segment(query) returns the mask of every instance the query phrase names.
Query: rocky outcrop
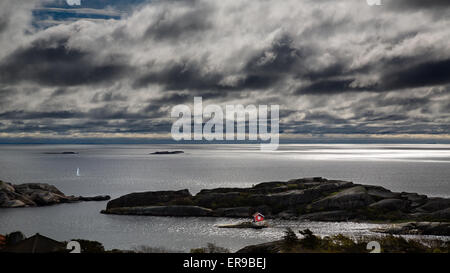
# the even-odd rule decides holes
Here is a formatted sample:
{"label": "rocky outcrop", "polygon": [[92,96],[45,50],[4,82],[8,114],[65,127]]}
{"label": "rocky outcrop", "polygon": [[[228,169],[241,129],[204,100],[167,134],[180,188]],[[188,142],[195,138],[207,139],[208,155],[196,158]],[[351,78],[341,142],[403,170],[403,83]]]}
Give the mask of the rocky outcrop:
{"label": "rocky outcrop", "polygon": [[189,200],[193,197],[186,188],[185,190],[173,191],[163,191],[149,192],[133,193],[125,195],[113,200],[109,201],[107,205],[107,209],[110,209],[124,207],[138,207],[151,206],[162,205],[170,202],[172,203],[181,202],[186,199]]}
{"label": "rocky outcrop", "polygon": [[450,208],[450,199],[440,198],[429,198],[424,200],[424,205],[420,206],[417,211],[430,212],[442,210],[449,208]]}
{"label": "rocky outcrop", "polygon": [[1,181],[0,182],[0,207],[5,208],[30,207],[41,206],[46,206],[55,204],[66,203],[81,201],[98,201],[109,200],[110,196],[97,196],[93,197],[73,196],[67,196],[54,186],[42,183],[30,183],[15,185]]}
{"label": "rocky outcrop", "polygon": [[[205,216],[246,218],[257,212],[261,212],[268,218],[312,220],[317,221],[368,221],[372,220],[383,221],[450,221],[450,200],[442,198],[429,198],[424,195],[403,192],[397,193],[378,186],[355,184],[351,182],[336,180],[329,180],[319,177],[290,180],[286,182],[278,181],[261,183],[248,188],[227,188],[205,189],[195,195],[191,195],[188,190],[132,193],[110,201],[103,213],[118,214],[129,214],[171,216]],[[176,214],[171,208],[176,207]],[[199,208],[206,209],[199,213]],[[190,210],[193,206],[196,210]]]}
{"label": "rocky outcrop", "polygon": [[406,211],[410,203],[406,200],[398,199],[384,199],[374,203],[370,204],[369,207],[384,211],[393,211],[397,210],[400,211]]}
{"label": "rocky outcrop", "polygon": [[375,232],[386,233],[396,235],[427,235],[446,236],[450,236],[450,223],[436,222],[411,222],[409,223],[396,224],[391,226],[373,229],[371,230]]}
{"label": "rocky outcrop", "polygon": [[324,198],[314,202],[310,205],[310,209],[314,211],[318,211],[341,210],[349,210],[361,208],[366,207],[375,201],[368,193],[365,187],[361,186],[356,186],[351,188],[343,190],[334,195],[328,196]]}

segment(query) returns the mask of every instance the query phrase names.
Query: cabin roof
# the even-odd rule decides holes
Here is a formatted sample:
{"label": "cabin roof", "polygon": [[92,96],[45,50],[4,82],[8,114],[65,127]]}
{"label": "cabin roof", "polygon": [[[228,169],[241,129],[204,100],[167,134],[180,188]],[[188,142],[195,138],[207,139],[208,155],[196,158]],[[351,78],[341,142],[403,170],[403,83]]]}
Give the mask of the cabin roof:
{"label": "cabin roof", "polygon": [[7,246],[4,250],[5,252],[18,253],[42,253],[59,252],[63,252],[67,251],[65,244],[44,236],[37,233],[33,236],[19,242],[11,246]]}

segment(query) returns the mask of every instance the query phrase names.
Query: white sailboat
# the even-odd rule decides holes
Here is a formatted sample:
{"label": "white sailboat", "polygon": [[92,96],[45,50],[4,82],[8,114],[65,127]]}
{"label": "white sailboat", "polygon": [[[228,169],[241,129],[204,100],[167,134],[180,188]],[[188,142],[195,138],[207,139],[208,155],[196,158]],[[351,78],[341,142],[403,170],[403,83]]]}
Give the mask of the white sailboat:
{"label": "white sailboat", "polygon": [[80,176],[80,169],[78,168],[77,167],[76,176]]}

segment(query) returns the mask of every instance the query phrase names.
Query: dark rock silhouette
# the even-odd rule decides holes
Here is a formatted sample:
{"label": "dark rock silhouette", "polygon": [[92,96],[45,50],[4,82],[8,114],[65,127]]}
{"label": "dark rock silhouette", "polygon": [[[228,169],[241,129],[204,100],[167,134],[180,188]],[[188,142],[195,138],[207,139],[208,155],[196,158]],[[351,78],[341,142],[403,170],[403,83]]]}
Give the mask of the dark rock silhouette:
{"label": "dark rock silhouette", "polygon": [[62,152],[48,152],[44,154],[56,154],[69,155],[78,154],[78,152],[66,151]]}
{"label": "dark rock silhouette", "polygon": [[150,154],[157,155],[166,155],[177,154],[181,154],[185,152],[183,151],[156,151],[158,152],[154,152]]}

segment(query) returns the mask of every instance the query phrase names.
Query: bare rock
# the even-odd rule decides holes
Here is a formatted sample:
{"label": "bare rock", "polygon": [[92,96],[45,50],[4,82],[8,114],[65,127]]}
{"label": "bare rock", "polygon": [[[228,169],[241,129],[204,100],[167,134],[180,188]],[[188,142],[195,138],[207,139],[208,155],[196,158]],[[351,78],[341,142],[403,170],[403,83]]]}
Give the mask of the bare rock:
{"label": "bare rock", "polygon": [[368,206],[371,208],[374,208],[385,211],[392,211],[397,210],[402,211],[406,211],[409,206],[409,202],[405,200],[399,199],[386,199],[379,201]]}
{"label": "bare rock", "polygon": [[97,201],[109,199],[109,196],[85,197],[81,197],[67,196],[55,187],[55,186],[43,183],[28,183],[16,185],[4,182],[0,182],[0,207],[9,208],[43,206],[80,201]]}
{"label": "bare rock", "polygon": [[382,187],[376,186],[368,186],[370,187],[366,187],[368,194],[376,199],[396,199],[401,197],[401,194],[399,193],[395,193]]}
{"label": "bare rock", "polygon": [[343,190],[334,195],[326,197],[311,204],[310,209],[314,211],[321,210],[327,210],[325,211],[334,210],[347,210],[365,207],[374,202],[373,198],[368,194],[366,189],[362,186],[358,186]]}
{"label": "bare rock", "polygon": [[434,212],[440,210],[442,210],[450,207],[450,199],[440,198],[428,198],[427,202],[422,206],[418,208],[420,209],[418,210],[429,212]]}
{"label": "bare rock", "polygon": [[175,199],[189,198],[192,196],[187,189],[176,191],[153,191],[137,193],[133,193],[125,195],[113,200],[109,201],[107,205],[107,209],[117,208],[122,207],[137,207],[152,206],[165,203],[171,201]]}

